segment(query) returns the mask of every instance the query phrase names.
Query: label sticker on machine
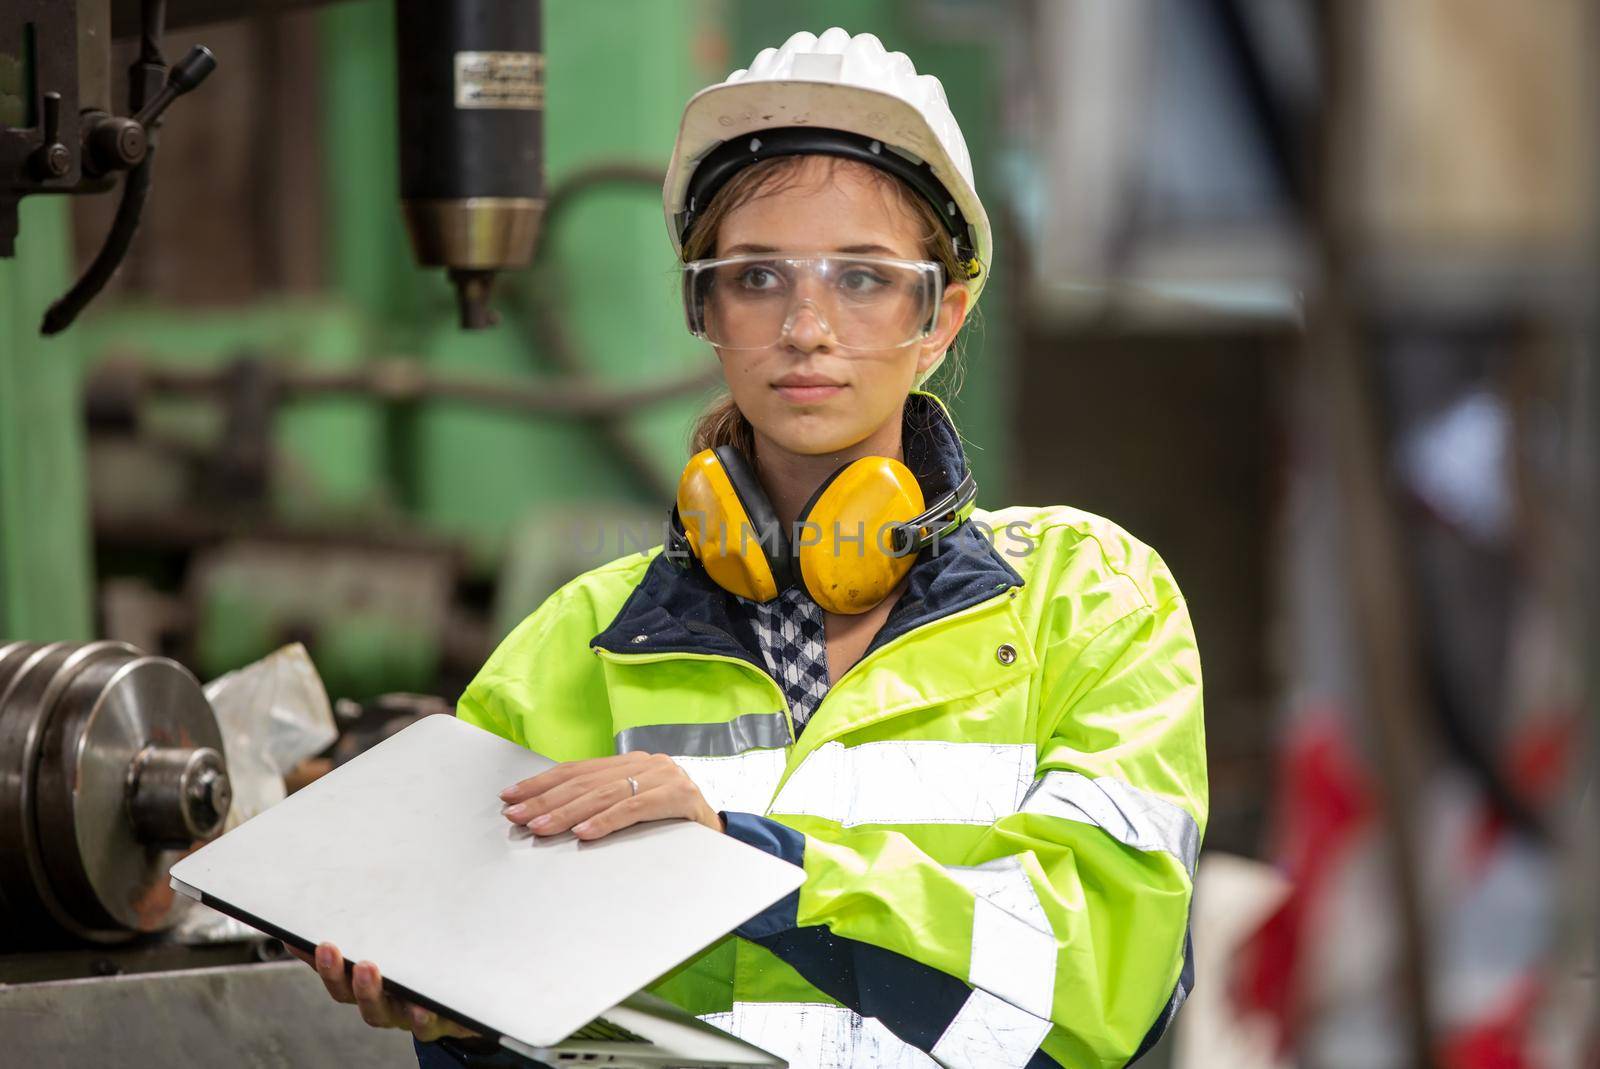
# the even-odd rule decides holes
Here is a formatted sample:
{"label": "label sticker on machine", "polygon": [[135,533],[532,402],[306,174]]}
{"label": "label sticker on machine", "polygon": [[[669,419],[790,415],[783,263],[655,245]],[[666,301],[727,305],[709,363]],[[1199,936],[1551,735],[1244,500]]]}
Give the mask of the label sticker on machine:
{"label": "label sticker on machine", "polygon": [[455,106],[460,108],[511,109],[541,109],[544,101],[543,71],[544,56],[536,52],[481,51],[461,51],[454,54]]}

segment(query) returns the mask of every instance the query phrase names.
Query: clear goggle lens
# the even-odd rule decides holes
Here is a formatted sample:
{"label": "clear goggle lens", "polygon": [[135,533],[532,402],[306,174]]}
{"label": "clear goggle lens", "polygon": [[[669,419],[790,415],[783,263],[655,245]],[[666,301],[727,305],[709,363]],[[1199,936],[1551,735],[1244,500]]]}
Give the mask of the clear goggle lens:
{"label": "clear goggle lens", "polygon": [[683,291],[689,331],[723,349],[766,349],[780,344],[798,328],[802,315],[815,316],[817,328],[843,349],[882,350],[901,348],[927,336],[933,330],[943,289],[942,269],[938,263],[866,256],[790,256],[754,254],[734,257],[691,261],[683,266]]}

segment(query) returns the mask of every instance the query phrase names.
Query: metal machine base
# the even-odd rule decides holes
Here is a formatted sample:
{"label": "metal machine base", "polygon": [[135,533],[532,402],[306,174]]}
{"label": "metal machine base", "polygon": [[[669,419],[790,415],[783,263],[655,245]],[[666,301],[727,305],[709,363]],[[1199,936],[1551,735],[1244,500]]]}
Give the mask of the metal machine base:
{"label": "metal machine base", "polygon": [[410,1032],[372,1029],[363,1023],[355,1007],[332,1002],[314,971],[297,961],[0,986],[0,1035],[5,1036],[5,1064],[42,1069],[76,1069],[87,1065],[168,1066],[245,1066],[278,1069],[335,1065],[343,1069],[392,1069],[416,1064]]}

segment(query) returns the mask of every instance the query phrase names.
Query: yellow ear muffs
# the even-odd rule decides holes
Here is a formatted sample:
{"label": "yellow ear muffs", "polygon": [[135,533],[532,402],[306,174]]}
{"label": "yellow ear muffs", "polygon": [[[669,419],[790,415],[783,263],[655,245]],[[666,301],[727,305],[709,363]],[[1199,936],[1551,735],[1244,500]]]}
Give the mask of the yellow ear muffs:
{"label": "yellow ear muffs", "polygon": [[792,538],[786,536],[750,463],[734,446],[720,446],[693,456],[681,477],[665,547],[669,561],[685,569],[697,558],[709,577],[722,588],[749,600],[766,603],[797,584],[827,612],[849,615],[863,613],[880,603],[912,568],[921,550],[955,531],[971,515],[977,488],[970,472],[930,506],[918,481],[907,465],[888,457],[869,456],[840,467],[816,490],[801,511]]}
{"label": "yellow ear muffs", "polygon": [[916,519],[924,512],[924,497],[919,482],[909,468],[894,458],[870,455],[841,468],[819,487],[800,514],[792,551],[795,563],[793,573],[809,595],[826,611],[841,614],[860,614],[880,603],[903,578],[915,562],[916,554],[894,555],[896,526]]}
{"label": "yellow ear muffs", "polygon": [[681,476],[677,496],[677,515],[692,554],[700,560],[710,578],[727,591],[757,602],[770,601],[791,584],[788,543],[762,487],[740,452],[732,446],[723,446],[699,452],[690,460]]}

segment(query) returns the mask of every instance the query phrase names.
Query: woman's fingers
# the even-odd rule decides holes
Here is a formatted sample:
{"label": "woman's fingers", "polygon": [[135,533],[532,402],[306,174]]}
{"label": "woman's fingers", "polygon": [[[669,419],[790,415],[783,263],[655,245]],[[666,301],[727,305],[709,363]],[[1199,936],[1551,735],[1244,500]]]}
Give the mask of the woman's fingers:
{"label": "woman's fingers", "polygon": [[[510,821],[525,825],[537,835],[553,835],[571,830],[582,839],[595,839],[636,823],[674,817],[692,819],[720,831],[721,821],[689,776],[669,756],[634,752],[628,754],[560,765],[502,792],[508,803],[503,813]],[[630,777],[638,784],[637,793],[628,782]]]}
{"label": "woman's fingers", "polygon": [[604,758],[558,764],[554,767],[540,774],[521,781],[500,792],[500,798],[508,804],[523,802],[590,772],[593,765],[600,761],[612,761],[616,758]]}
{"label": "woman's fingers", "polygon": [[579,839],[593,840],[634,824],[679,815],[664,809],[663,788],[618,802],[573,827],[573,832]]}
{"label": "woman's fingers", "polygon": [[383,992],[380,972],[374,963],[365,961],[356,964],[352,972],[352,985],[357,1005],[364,1021],[371,1026],[381,1028],[410,1028],[409,1019],[401,1002]]}
{"label": "woman's fingers", "polygon": [[541,781],[542,775],[525,779],[502,790],[499,795],[502,801],[511,804],[522,801],[540,792],[543,788]]}
{"label": "woman's fingers", "polygon": [[410,1028],[415,1038],[422,1042],[432,1042],[444,1037],[473,1038],[478,1034],[469,1029],[419,1006],[408,1004],[407,1008]]}
{"label": "woman's fingers", "polygon": [[574,825],[572,831],[582,840],[594,840],[637,823],[676,817],[705,821],[706,813],[716,819],[693,782],[685,776],[673,779],[647,790],[642,786],[638,796],[623,798]]}
{"label": "woman's fingers", "polygon": [[517,803],[508,805],[502,812],[513,823],[527,824],[532,818],[542,815],[587,793],[598,783],[604,782],[604,775],[569,776],[562,782],[540,788],[539,792]]}
{"label": "woman's fingers", "polygon": [[315,952],[314,966],[331,997],[338,1001],[346,1003],[354,1003],[356,998],[345,970],[342,956],[337,947],[330,943],[323,943],[318,945]]}
{"label": "woman's fingers", "polygon": [[624,796],[632,793],[627,781],[630,775],[642,785],[649,776],[647,767],[624,765],[596,771],[577,777],[506,809],[504,815],[515,823],[525,824],[538,830],[563,830],[582,817],[574,817],[558,828],[559,821],[552,820],[536,825],[537,818],[567,812],[574,806],[583,807],[592,795],[603,796],[608,803],[617,799],[619,789]]}
{"label": "woman's fingers", "polygon": [[315,968],[332,997],[339,1001],[357,1005],[363,1020],[372,1027],[410,1029],[419,1040],[429,1042],[447,1036],[470,1038],[477,1034],[429,1011],[389,995],[383,990],[381,974],[377,966],[370,962],[358,962],[347,977],[341,952],[332,943],[322,943],[312,955],[290,946],[291,953]]}
{"label": "woman's fingers", "polygon": [[[626,799],[633,797],[633,792],[624,775],[618,775],[612,778],[587,782],[573,799],[525,822],[531,830],[540,835],[551,835],[563,832]],[[648,788],[643,776],[643,770],[639,770],[640,774],[634,777],[639,782],[641,796]]]}
{"label": "woman's fingers", "polygon": [[652,756],[641,751],[626,754],[562,763],[536,776],[525,779],[501,791],[499,797],[508,804],[520,803],[570,781],[595,772],[614,771],[619,768],[630,767],[648,762]]}

